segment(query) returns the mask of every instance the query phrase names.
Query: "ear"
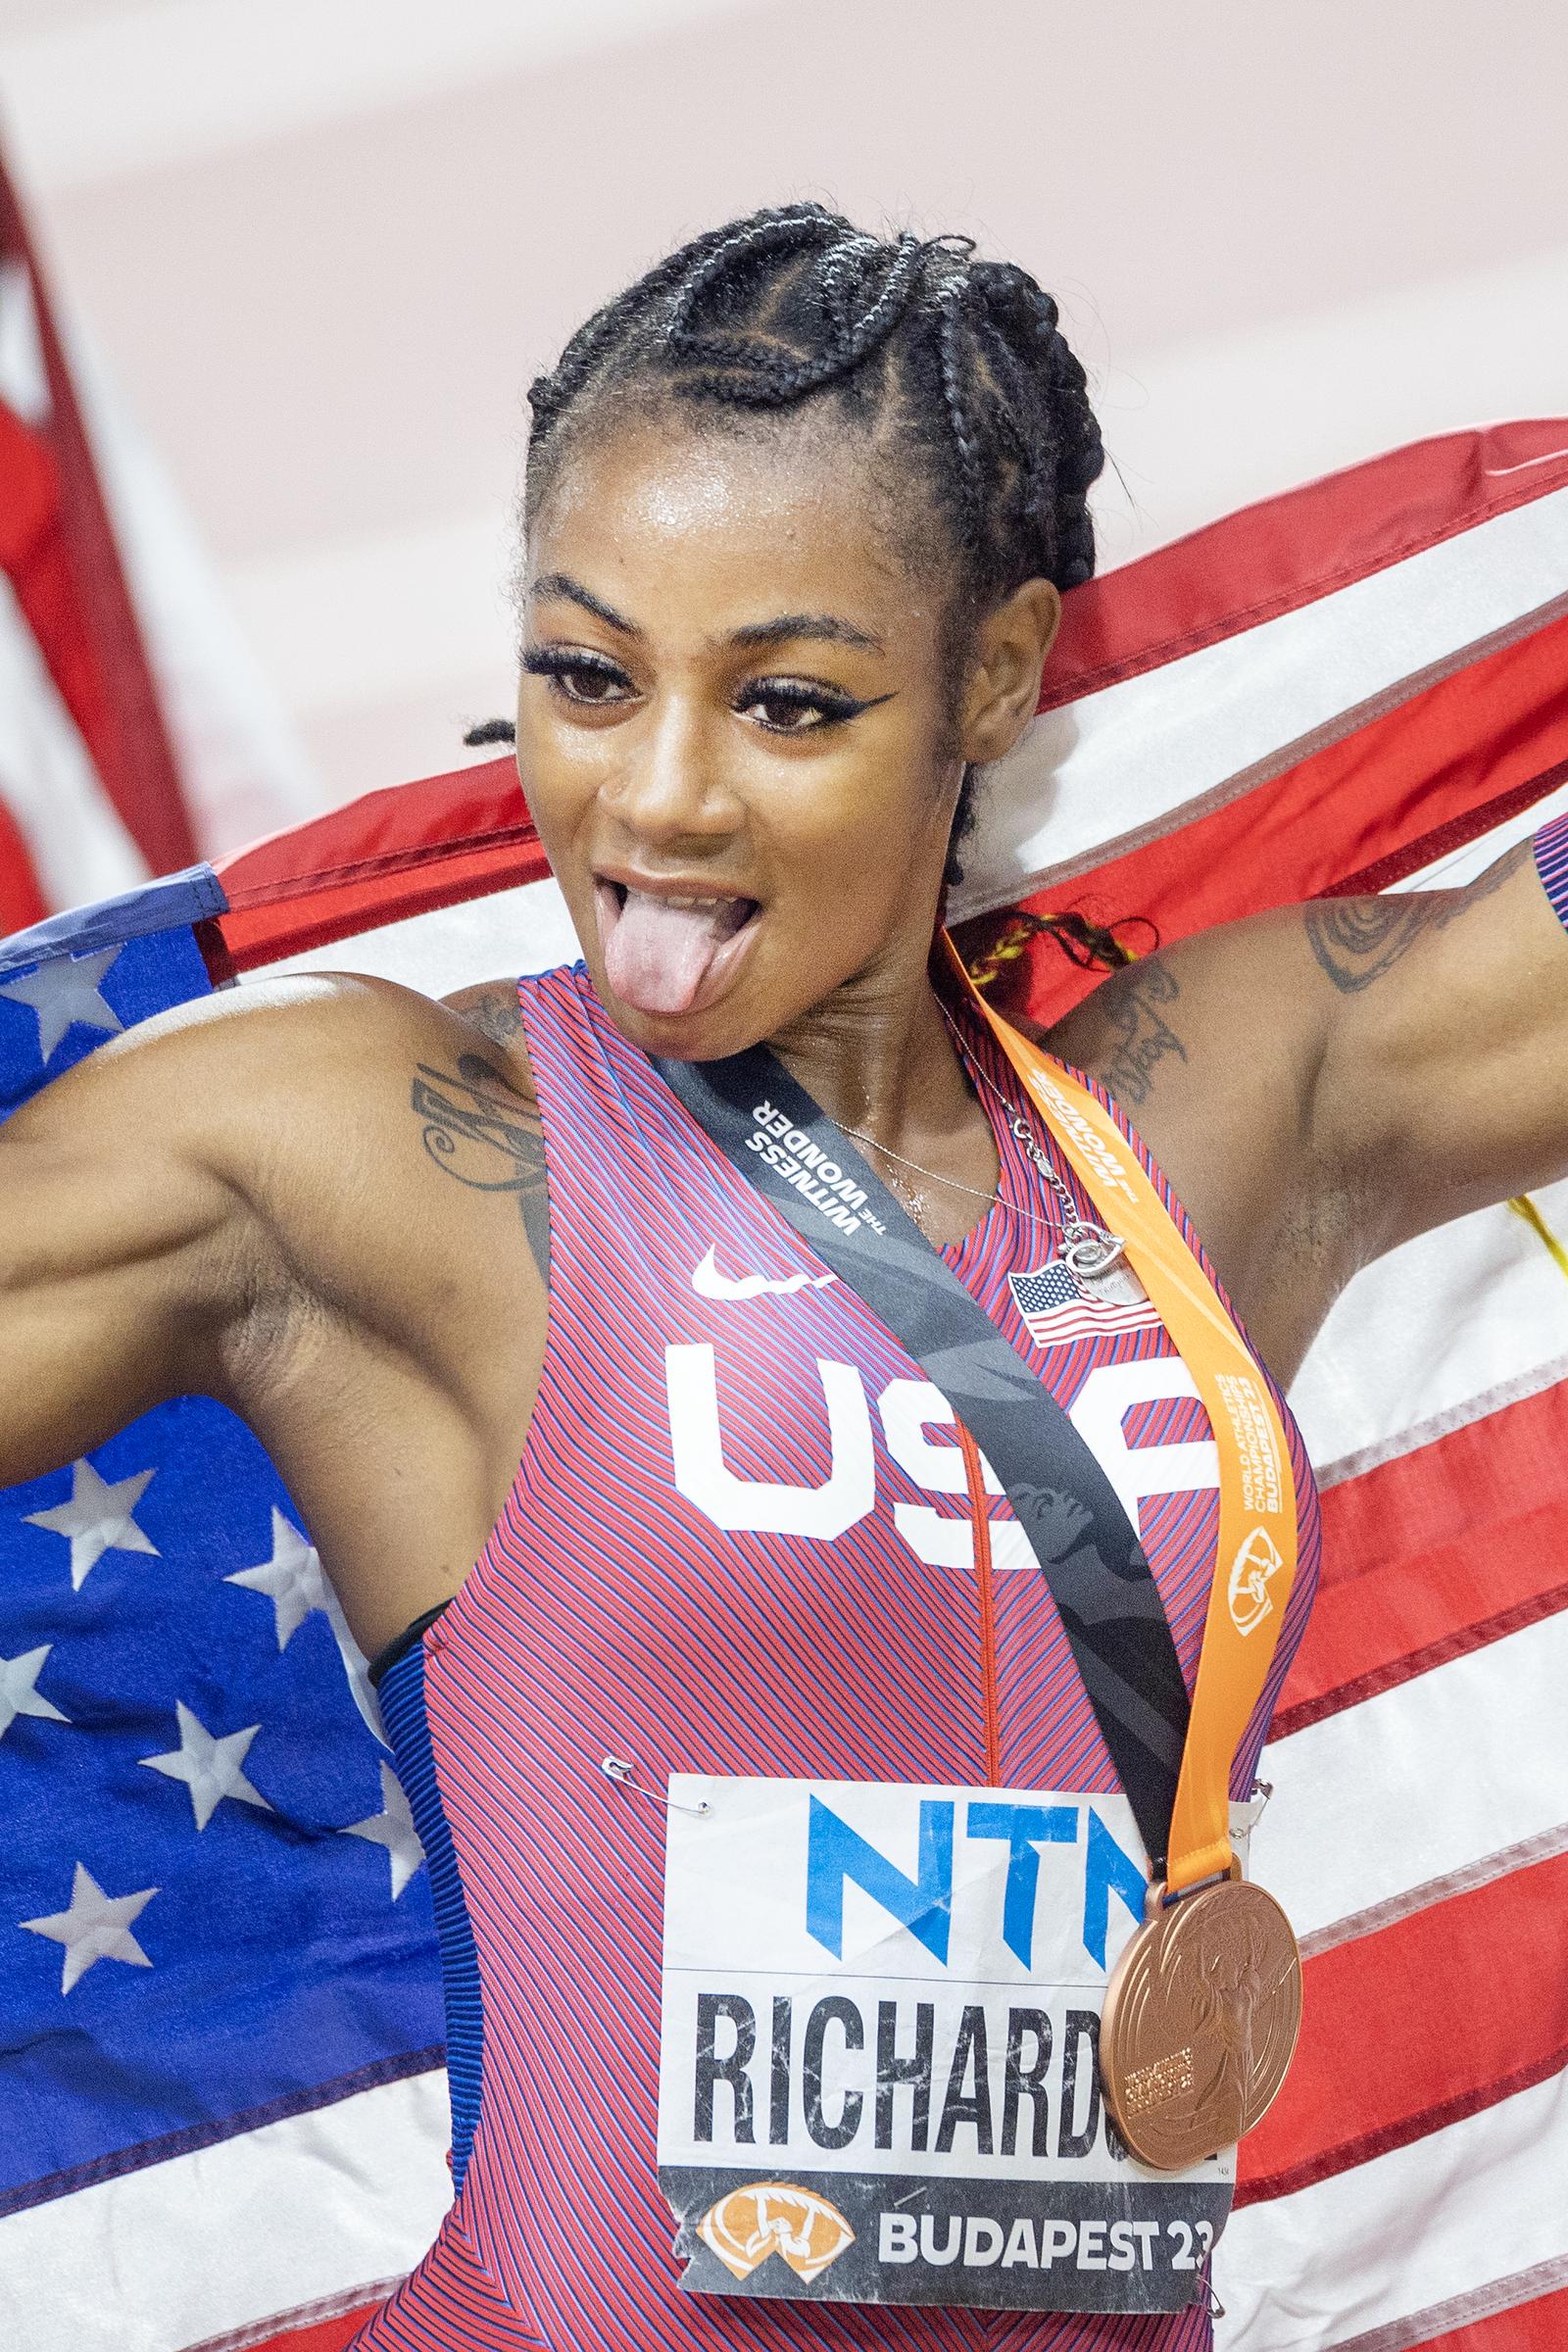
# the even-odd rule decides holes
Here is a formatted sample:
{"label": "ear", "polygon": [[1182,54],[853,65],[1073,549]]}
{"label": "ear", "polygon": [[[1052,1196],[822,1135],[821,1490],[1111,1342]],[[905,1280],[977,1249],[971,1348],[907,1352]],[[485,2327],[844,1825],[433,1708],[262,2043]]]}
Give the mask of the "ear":
{"label": "ear", "polygon": [[1025,582],[986,617],[977,634],[961,723],[961,750],[964,762],[987,763],[1000,758],[1016,743],[1038,707],[1043,670],[1058,630],[1061,612],[1060,597],[1054,585],[1040,577]]}

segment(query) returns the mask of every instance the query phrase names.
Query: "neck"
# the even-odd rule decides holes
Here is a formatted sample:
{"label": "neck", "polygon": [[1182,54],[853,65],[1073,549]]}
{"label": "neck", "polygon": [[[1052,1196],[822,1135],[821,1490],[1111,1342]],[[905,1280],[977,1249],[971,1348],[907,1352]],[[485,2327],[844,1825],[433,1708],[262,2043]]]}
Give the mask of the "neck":
{"label": "neck", "polygon": [[989,1124],[979,1109],[928,976],[924,946],[905,949],[861,972],[771,1039],[772,1047],[791,1073],[839,1125],[914,1159],[936,1157],[939,1170],[944,1150],[972,1148],[981,1133],[989,1146]]}

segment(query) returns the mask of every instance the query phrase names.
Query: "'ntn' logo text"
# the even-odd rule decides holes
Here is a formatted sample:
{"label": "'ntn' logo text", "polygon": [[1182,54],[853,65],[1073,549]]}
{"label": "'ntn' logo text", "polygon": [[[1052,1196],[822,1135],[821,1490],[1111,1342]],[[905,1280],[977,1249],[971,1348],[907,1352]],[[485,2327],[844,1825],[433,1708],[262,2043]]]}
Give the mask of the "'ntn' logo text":
{"label": "'ntn' logo text", "polygon": [[1006,1863],[999,1924],[1003,1942],[1027,1972],[1032,1969],[1042,1852],[1048,1846],[1082,1846],[1082,1942],[1097,1967],[1105,1968],[1112,1896],[1141,1922],[1148,1888],[1145,1873],[1117,1842],[1093,1804],[988,1797],[923,1799],[919,1801],[916,1867],[912,1875],[902,1869],[813,1793],[809,1799],[807,1883],[807,1933],[836,1958],[843,1958],[845,1886],[854,1884],[896,1920],[944,1967],[949,1963],[955,1893],[955,1851],[960,1811],[964,1838],[1005,1849]]}

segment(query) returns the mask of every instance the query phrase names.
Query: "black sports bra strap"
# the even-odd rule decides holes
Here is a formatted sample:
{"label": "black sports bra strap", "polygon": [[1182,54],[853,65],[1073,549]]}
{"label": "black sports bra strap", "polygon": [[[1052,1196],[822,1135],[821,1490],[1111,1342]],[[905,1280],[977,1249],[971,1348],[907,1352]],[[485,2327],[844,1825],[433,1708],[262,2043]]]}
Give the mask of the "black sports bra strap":
{"label": "black sports bra strap", "polygon": [[419,1642],[430,1626],[434,1624],[451,1604],[450,1598],[423,1612],[378,1652],[368,1668],[368,1679],[372,1687],[378,1689],[387,1672],[411,1649]]}

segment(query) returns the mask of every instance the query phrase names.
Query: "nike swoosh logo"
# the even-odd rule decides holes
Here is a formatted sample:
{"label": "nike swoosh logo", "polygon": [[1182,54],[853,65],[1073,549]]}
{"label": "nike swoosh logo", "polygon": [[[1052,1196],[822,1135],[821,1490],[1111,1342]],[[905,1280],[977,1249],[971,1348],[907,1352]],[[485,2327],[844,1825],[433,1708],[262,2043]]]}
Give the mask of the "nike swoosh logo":
{"label": "nike swoosh logo", "polygon": [[791,1296],[805,1289],[821,1289],[838,1279],[831,1271],[815,1277],[801,1272],[778,1280],[751,1274],[732,1279],[720,1274],[715,1265],[715,1246],[711,1247],[692,1274],[692,1288],[697,1295],[716,1300],[739,1301],[765,1295]]}

